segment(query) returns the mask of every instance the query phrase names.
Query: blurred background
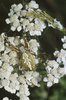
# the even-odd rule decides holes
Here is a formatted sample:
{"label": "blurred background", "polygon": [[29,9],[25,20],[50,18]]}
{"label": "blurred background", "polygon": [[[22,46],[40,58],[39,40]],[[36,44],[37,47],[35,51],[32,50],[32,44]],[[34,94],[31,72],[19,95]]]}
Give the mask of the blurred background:
{"label": "blurred background", "polygon": [[[50,88],[47,88],[46,84],[42,82],[41,83],[40,82],[41,86],[40,88],[34,87],[36,88],[30,88],[31,93],[30,98],[30,100],[66,100],[66,77],[65,77],[61,79],[59,84],[54,85]],[[44,31],[42,36],[38,38],[40,39],[39,40],[41,45],[42,52],[46,52],[46,54],[48,54],[52,56],[52,54],[56,49],[56,48],[60,50],[61,46],[62,48],[61,37],[63,37],[64,34],[61,32],[50,27],[49,29],[47,25],[47,27]],[[66,27],[66,0],[36,0],[36,2],[40,5],[40,9],[44,10],[53,17],[56,18],[57,18],[58,22],[59,20],[63,26]],[[5,19],[8,17],[8,13],[10,8],[12,4],[17,3],[15,4],[21,3],[27,2],[25,3],[27,3],[31,0],[0,0],[0,33],[5,32],[7,32],[7,34],[12,35],[15,33],[10,31],[10,26],[5,23]],[[15,100],[19,100],[19,98],[14,95],[12,95],[9,93],[5,91],[3,90],[5,89],[0,89],[0,100],[2,100],[3,97],[7,96],[11,99]],[[16,34],[18,34],[17,31]]]}

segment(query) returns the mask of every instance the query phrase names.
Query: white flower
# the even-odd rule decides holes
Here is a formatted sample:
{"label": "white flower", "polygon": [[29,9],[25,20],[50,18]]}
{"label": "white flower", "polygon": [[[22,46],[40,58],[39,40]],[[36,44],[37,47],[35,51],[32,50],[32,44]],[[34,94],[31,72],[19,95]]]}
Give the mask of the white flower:
{"label": "white flower", "polygon": [[63,46],[64,49],[66,49],[66,43],[64,43]]}
{"label": "white flower", "polygon": [[23,22],[23,29],[27,28],[25,27],[28,26],[29,22],[29,20],[28,19],[24,19]]}
{"label": "white flower", "polygon": [[4,97],[3,100],[9,100],[9,98],[8,97]]}
{"label": "white flower", "polygon": [[10,24],[10,21],[8,17],[6,20],[5,20],[7,24]]}
{"label": "white flower", "polygon": [[14,7],[14,11],[16,12],[20,11],[23,7],[23,5],[21,3],[19,4]]}
{"label": "white flower", "polygon": [[22,27],[20,26],[19,27],[18,25],[17,30],[19,33],[22,29]]}
{"label": "white flower", "polygon": [[30,0],[30,3],[28,5],[29,8],[35,8],[35,9],[39,8],[39,6],[36,2],[32,0],[31,2]]}
{"label": "white flower", "polygon": [[27,31],[32,32],[30,31],[34,30],[34,23],[32,22],[28,24],[25,31]]}
{"label": "white flower", "polygon": [[10,81],[6,79],[4,79],[0,82],[2,82],[2,86],[5,87],[5,86],[9,86]]}
{"label": "white flower", "polygon": [[47,87],[51,87],[53,85],[51,81],[49,82],[47,82]]}
{"label": "white flower", "polygon": [[59,83],[59,79],[55,78],[54,79],[54,83]]}
{"label": "white flower", "polygon": [[45,82],[49,82],[48,81],[47,77],[44,77],[43,81]]}
{"label": "white flower", "polygon": [[21,85],[22,84],[26,84],[26,80],[24,76],[25,75],[20,75],[18,78],[18,79]]}
{"label": "white flower", "polygon": [[27,97],[24,95],[20,95],[20,100],[29,100],[29,97]]}
{"label": "white flower", "polygon": [[12,44],[14,45],[14,37],[8,37],[8,41]]}
{"label": "white flower", "polygon": [[1,61],[8,62],[9,62],[10,58],[9,55],[8,55],[4,53],[3,55],[2,53]]}
{"label": "white flower", "polygon": [[66,49],[66,36],[64,36],[61,40],[63,43],[63,49]]}
{"label": "white flower", "polygon": [[14,31],[16,30],[16,27],[12,26],[11,25],[11,30]]}
{"label": "white flower", "polygon": [[56,50],[53,54],[55,55],[53,56],[57,56],[59,53],[60,52]]}
{"label": "white flower", "polygon": [[7,78],[5,79],[9,79],[10,76],[12,71],[13,71],[13,67],[8,64],[9,63],[4,63],[2,66],[1,70],[0,68],[0,78],[2,79]]}
{"label": "white flower", "polygon": [[[27,11],[25,10],[21,10],[21,15],[19,16],[23,17],[21,16],[26,16]],[[23,21],[22,17],[21,20]]]}
{"label": "white flower", "polygon": [[10,17],[10,21],[11,23],[19,19],[18,18],[18,17],[15,13],[14,15]]}
{"label": "white flower", "polygon": [[61,40],[63,43],[66,42],[66,36],[64,36]]}
{"label": "white flower", "polygon": [[13,22],[13,26],[16,28],[18,28],[18,27],[20,24],[18,19]]}
{"label": "white flower", "polygon": [[19,90],[20,95],[22,95],[29,96],[30,94],[29,89],[27,84],[21,84],[20,87],[20,92]]}

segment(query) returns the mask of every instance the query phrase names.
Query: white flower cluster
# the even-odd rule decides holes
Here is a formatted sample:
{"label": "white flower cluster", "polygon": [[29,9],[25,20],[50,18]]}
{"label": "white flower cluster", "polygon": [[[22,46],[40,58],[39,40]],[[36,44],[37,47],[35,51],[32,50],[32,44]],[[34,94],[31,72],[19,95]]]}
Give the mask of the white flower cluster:
{"label": "white flower cluster", "polygon": [[47,82],[47,86],[50,87],[54,84],[59,82],[59,79],[65,75],[66,73],[66,36],[63,36],[65,37],[60,40],[63,42],[63,47],[59,52],[58,50],[54,52],[54,56],[56,57],[56,61],[54,60],[49,60],[47,63],[46,69],[47,73],[47,78],[46,76],[43,80],[45,81],[43,82]]}
{"label": "white flower cluster", "polygon": [[58,83],[59,83],[59,80],[62,76],[63,78],[64,72],[64,68],[59,67],[59,64],[54,60],[51,60],[47,61],[46,72],[47,70],[47,77],[46,77],[42,80],[45,82],[47,82],[47,87],[51,87],[53,84]]}
{"label": "white flower cluster", "polygon": [[[21,100],[29,100],[29,97],[28,97],[30,94],[28,86],[30,85],[31,86],[40,86],[38,82],[39,82],[41,78],[40,77],[39,73],[35,71],[26,71],[19,68],[20,67],[19,63],[19,59],[18,54],[19,53],[21,52],[23,56],[24,53],[28,55],[28,58],[30,55],[29,62],[26,58],[25,56],[25,59],[24,59],[20,59],[24,61],[25,64],[25,60],[26,59],[26,62],[27,63],[28,61],[28,66],[29,66],[34,63],[32,62],[30,62],[38,59],[36,58],[35,57],[35,56],[27,51],[26,53],[26,51],[27,47],[25,50],[25,43],[24,39],[20,39],[20,36],[12,37],[8,37],[4,35],[6,34],[2,33],[0,36],[0,45],[1,47],[4,46],[2,47],[4,48],[0,48],[0,88],[4,87],[5,90],[11,93],[16,93],[16,94],[20,99]],[[27,43],[29,49],[27,49],[33,52],[33,53],[37,54],[38,46],[39,48],[39,43],[34,39],[33,39],[28,42]],[[9,100],[6,98],[2,99],[5,100]],[[19,71],[21,71],[21,74],[19,74]],[[36,65],[36,61],[34,62]],[[35,49],[36,46],[36,51]],[[28,69],[31,70],[33,69]],[[33,44],[32,42],[33,40]],[[35,41],[35,45],[34,43]],[[34,57],[34,60],[33,59]]]}
{"label": "white flower cluster", "polygon": [[43,29],[47,28],[46,27],[45,23],[38,18],[33,18],[33,16],[29,15],[31,16],[27,16],[27,14],[35,10],[35,11],[39,11],[38,10],[41,11],[41,10],[39,10],[39,6],[36,2],[32,0],[32,1],[29,2],[27,6],[26,4],[24,8],[23,5],[21,3],[17,5],[15,4],[12,5],[10,11],[10,13],[8,13],[9,18],[6,19],[6,23],[11,25],[11,30],[14,31],[17,29],[18,32],[22,30],[25,32],[30,32],[28,33],[32,36],[36,35],[37,35],[37,36],[42,34],[40,33],[44,30]]}
{"label": "white flower cluster", "polygon": [[38,76],[40,76],[38,72],[28,71],[27,70],[24,74],[24,75],[19,76],[19,79],[18,79],[20,83],[20,89],[18,93],[17,94],[20,98],[20,100],[29,100],[28,96],[30,95],[29,89],[28,86],[39,86],[37,87],[41,86],[37,83],[42,79]]}
{"label": "white flower cluster", "polygon": [[64,74],[66,74],[66,36],[63,36],[65,37],[61,39],[63,43],[63,48],[59,51],[55,51],[54,54],[57,58],[57,61],[58,63],[63,65],[64,69]]}

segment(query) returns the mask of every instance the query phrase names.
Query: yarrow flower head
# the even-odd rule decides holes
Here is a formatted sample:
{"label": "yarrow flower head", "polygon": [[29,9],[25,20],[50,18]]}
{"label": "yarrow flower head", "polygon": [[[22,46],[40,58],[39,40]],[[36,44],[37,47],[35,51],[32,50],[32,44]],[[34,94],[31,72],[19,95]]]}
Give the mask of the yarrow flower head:
{"label": "yarrow flower head", "polygon": [[[21,39],[20,36],[12,37],[7,37],[7,34],[6,36],[3,32],[0,36],[0,40],[1,44],[0,45],[4,46],[2,47],[4,48],[0,48],[0,52],[1,50],[0,55],[0,88],[4,87],[5,90],[11,93],[16,93],[17,96],[20,97],[20,100],[29,100],[29,97],[28,97],[30,94],[28,85],[29,87],[29,85],[32,86],[39,86],[37,87],[41,86],[39,84],[39,80],[40,82],[41,78],[38,72],[36,72],[36,65],[38,64],[38,60],[37,55],[38,55],[37,50],[38,52],[39,43],[36,41],[38,40],[32,39],[28,41],[25,39]],[[4,100],[9,100],[6,98],[6,97],[2,99]],[[20,73],[22,74],[19,74]]]}
{"label": "yarrow flower head", "polygon": [[64,69],[64,74],[66,74],[66,36],[64,36],[61,40],[63,43],[63,48],[59,51],[55,51],[54,54],[57,58],[57,61],[58,63],[63,65]]}
{"label": "yarrow flower head", "polygon": [[65,75],[66,75],[66,36],[65,36],[60,40],[63,42],[63,46],[61,47],[63,47],[60,51],[56,50],[54,53],[54,55],[56,58],[56,60],[48,60],[46,63],[46,65],[47,77],[44,77],[43,81],[46,82],[47,82],[47,86],[50,87],[54,84],[59,82],[59,79]]}
{"label": "yarrow flower head", "polygon": [[51,87],[53,84],[58,83],[59,83],[59,80],[62,76],[63,78],[64,72],[64,68],[61,68],[58,63],[54,60],[49,60],[47,63],[46,69],[47,73],[47,77],[44,77],[43,81],[46,82],[47,82],[47,87]]}
{"label": "yarrow flower head", "polygon": [[5,20],[7,24],[10,24],[11,26],[11,30],[14,31],[17,29],[18,32],[22,30],[25,32],[30,32],[28,33],[32,36],[37,35],[37,36],[41,35],[41,31],[42,33],[44,28],[45,30],[46,26],[45,23],[38,18],[39,17],[35,18],[33,17],[32,14],[34,10],[37,11],[38,11],[39,7],[39,5],[34,1],[30,1],[27,6],[26,4],[24,8],[22,4],[17,4],[19,5],[14,4],[11,6],[10,13],[8,13],[9,18],[8,18]]}

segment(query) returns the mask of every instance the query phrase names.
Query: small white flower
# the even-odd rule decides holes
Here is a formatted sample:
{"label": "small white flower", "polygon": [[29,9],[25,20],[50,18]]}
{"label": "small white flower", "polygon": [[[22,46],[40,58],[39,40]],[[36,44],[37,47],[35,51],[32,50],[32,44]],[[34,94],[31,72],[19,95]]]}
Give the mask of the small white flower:
{"label": "small white flower", "polygon": [[12,26],[11,25],[11,30],[14,31],[16,30],[16,27]]}
{"label": "small white flower", "polygon": [[5,62],[9,62],[10,57],[8,57],[10,56],[6,54],[2,54],[2,56],[1,60]]}
{"label": "small white flower", "polygon": [[19,4],[14,7],[14,11],[16,12],[20,11],[23,7],[23,5],[21,3]]}
{"label": "small white flower", "polygon": [[27,28],[25,27],[28,26],[29,22],[29,20],[28,19],[24,19],[23,22],[23,29]]}
{"label": "small white flower", "polygon": [[19,33],[22,29],[22,27],[20,25],[18,28],[17,26],[17,30]]}
{"label": "small white flower", "polygon": [[18,19],[13,22],[13,27],[17,28],[20,24]]}
{"label": "small white flower", "polygon": [[59,83],[59,79],[58,78],[54,78],[54,83]]}
{"label": "small white flower", "polygon": [[61,40],[63,43],[66,42],[66,36],[64,36]]}
{"label": "small white flower", "polygon": [[2,86],[5,86],[3,87],[8,86],[9,86],[10,81],[6,79],[4,79],[0,82],[2,82]]}
{"label": "small white flower", "polygon": [[47,77],[44,77],[43,81],[45,82],[49,82],[48,81]]}
{"label": "small white flower", "polygon": [[23,17],[21,16],[26,16],[27,11],[25,10],[21,10],[21,15],[19,16]]}
{"label": "small white flower", "polygon": [[10,20],[8,18],[5,20],[7,24],[10,24]]}
{"label": "small white flower", "polygon": [[66,49],[66,43],[64,43],[63,46],[64,49]]}
{"label": "small white flower", "polygon": [[39,8],[39,6],[36,2],[32,0],[28,5],[29,8],[35,8],[35,9]]}
{"label": "small white flower", "polygon": [[14,4],[10,6],[12,7],[10,8],[14,9],[16,6],[16,4]]}
{"label": "small white flower", "polygon": [[47,83],[47,87],[51,87],[53,85],[51,81],[50,81]]}
{"label": "small white flower", "polygon": [[3,100],[9,100],[9,98],[8,97],[4,97]]}
{"label": "small white flower", "polygon": [[10,21],[11,23],[19,19],[18,18],[18,17],[15,13],[14,15],[10,17]]}

